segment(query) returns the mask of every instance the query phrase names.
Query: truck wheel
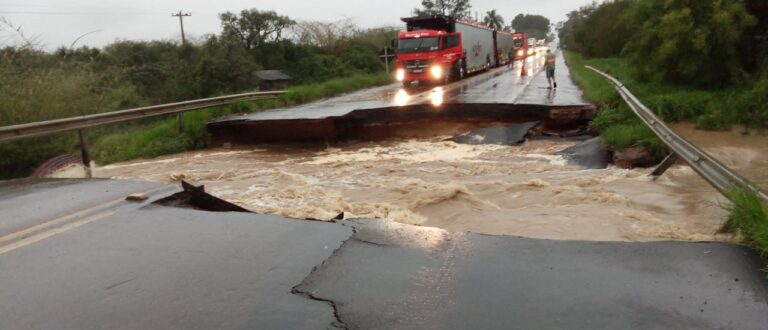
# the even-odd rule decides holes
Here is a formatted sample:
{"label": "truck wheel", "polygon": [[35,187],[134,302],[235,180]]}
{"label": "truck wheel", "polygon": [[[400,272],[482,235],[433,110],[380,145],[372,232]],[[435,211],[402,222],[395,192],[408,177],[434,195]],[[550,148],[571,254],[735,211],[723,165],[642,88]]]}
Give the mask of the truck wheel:
{"label": "truck wheel", "polygon": [[465,78],[466,74],[466,69],[463,60],[460,60],[456,62],[456,68],[457,76],[456,74],[457,80],[462,80]]}

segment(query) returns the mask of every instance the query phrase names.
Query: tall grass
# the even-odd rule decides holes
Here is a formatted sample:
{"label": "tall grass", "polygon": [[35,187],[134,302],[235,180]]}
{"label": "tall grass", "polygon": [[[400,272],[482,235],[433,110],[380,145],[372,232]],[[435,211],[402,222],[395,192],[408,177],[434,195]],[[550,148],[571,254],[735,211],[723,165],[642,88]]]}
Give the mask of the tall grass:
{"label": "tall grass", "polygon": [[[684,87],[642,82],[634,79],[628,67],[622,59],[587,59],[573,52],[566,52],[573,79],[584,91],[585,97],[601,108],[597,117],[591,122],[590,127],[602,133],[604,141],[612,148],[622,148],[638,145],[646,146],[659,156],[666,146],[643,124],[625,104],[615,90],[605,79],[583,66],[591,65],[614,76],[621,81],[650,108],[655,110],[660,117],[666,121],[693,120],[699,127],[709,129],[728,129],[733,123],[740,122],[764,128],[768,123],[764,123],[768,117],[768,106],[759,104],[768,97],[768,82],[758,82],[753,88],[742,90],[736,87],[718,90],[700,90]],[[764,257],[768,257],[768,208],[756,194],[739,189],[734,189],[729,194],[732,204],[729,208],[729,225],[743,233],[747,244],[761,253]],[[752,123],[744,117],[753,118]]]}
{"label": "tall grass", "polygon": [[[87,133],[92,158],[99,164],[104,164],[141,158],[150,158],[162,155],[207,147],[210,140],[205,125],[214,118],[233,113],[245,113],[300,104],[364,88],[387,84],[392,81],[388,74],[359,74],[348,77],[332,79],[326,82],[295,86],[288,89],[287,93],[277,98],[250,102],[242,102],[231,105],[185,113],[185,131],[179,132],[176,115],[155,119],[140,120],[135,122],[90,129]],[[3,113],[3,125],[86,114],[117,107],[116,100],[121,100],[118,104],[129,104],[129,100],[120,98],[120,94],[100,97],[106,100],[113,100],[110,105],[86,100],[94,96],[81,94],[90,92],[87,83],[79,83],[79,79],[74,79],[70,87],[61,86],[61,81],[47,82],[39,79],[33,95],[37,99],[26,102],[38,102],[39,111],[34,113]],[[77,151],[78,141],[75,133],[62,133],[54,136],[24,140],[0,144],[0,179],[5,179],[25,176],[32,172],[38,163],[57,155]],[[69,107],[59,109],[56,104],[65,104],[55,95],[63,95],[68,92],[79,93],[81,100],[74,96],[70,100]],[[16,93],[20,99],[25,98],[24,93]],[[113,93],[124,93],[118,89]],[[83,107],[72,106],[81,103]]]}
{"label": "tall grass", "polygon": [[611,149],[621,149],[636,146],[642,146],[648,148],[657,158],[661,158],[666,151],[666,146],[655,135],[634,113],[626,104],[608,80],[585,67],[586,65],[590,65],[616,77],[626,84],[629,79],[622,60],[613,58],[605,59],[587,59],[576,53],[566,51],[565,55],[574,81],[583,91],[586,98],[600,108],[599,113],[590,124],[590,128],[602,134],[604,143]]}
{"label": "tall grass", "polygon": [[570,65],[573,79],[583,90],[586,98],[600,107],[601,111],[591,124],[592,128],[603,133],[607,145],[614,148],[623,148],[629,145],[643,145],[650,148],[657,154],[663,153],[663,145],[646,130],[640,127],[640,122],[606,79],[583,66],[590,65],[610,74],[618,79],[647,106],[655,111],[658,116],[667,123],[686,121],[694,122],[698,128],[709,130],[728,130],[735,124],[742,124],[746,127],[761,130],[768,128],[768,79],[759,80],[752,86],[732,86],[727,88],[711,90],[699,89],[687,86],[668,84],[639,79],[626,60],[619,58],[587,58],[577,53],[565,51],[565,56]]}
{"label": "tall grass", "polygon": [[570,64],[574,80],[585,92],[585,97],[599,105],[607,104],[616,106],[617,102],[622,103],[620,97],[606,80],[583,66],[590,65],[610,74],[618,79],[647,106],[655,111],[658,116],[667,122],[675,122],[687,120],[695,122],[702,129],[728,129],[733,124],[737,123],[739,102],[743,100],[742,95],[751,89],[740,86],[733,86],[728,88],[712,90],[699,89],[687,86],[660,83],[642,79],[637,79],[637,75],[625,59],[617,58],[588,58],[573,52],[566,52],[566,56]]}
{"label": "tall grass", "polygon": [[0,126],[4,126],[39,121],[83,115],[113,110],[137,104],[135,92],[130,84],[113,79],[106,73],[100,74],[76,65],[71,67],[55,65],[44,69],[34,68],[21,68],[4,65],[0,65],[0,96]]}
{"label": "tall grass", "polygon": [[733,228],[737,229],[743,233],[745,237],[745,242],[760,253],[764,257],[768,257],[768,206],[762,202],[761,198],[754,193],[746,191],[742,189],[733,189],[729,194],[732,204],[729,209],[729,225]]}

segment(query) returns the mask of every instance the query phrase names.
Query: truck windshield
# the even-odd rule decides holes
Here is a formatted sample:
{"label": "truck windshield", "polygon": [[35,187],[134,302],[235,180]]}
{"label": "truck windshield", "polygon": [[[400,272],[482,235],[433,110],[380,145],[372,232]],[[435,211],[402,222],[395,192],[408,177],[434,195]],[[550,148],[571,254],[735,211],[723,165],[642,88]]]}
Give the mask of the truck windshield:
{"label": "truck windshield", "polygon": [[398,53],[410,53],[430,51],[434,51],[439,49],[438,37],[429,37],[427,38],[418,38],[400,39],[399,44]]}
{"label": "truck windshield", "polygon": [[515,47],[518,48],[522,47],[523,45],[523,40],[521,39],[514,39],[513,42]]}

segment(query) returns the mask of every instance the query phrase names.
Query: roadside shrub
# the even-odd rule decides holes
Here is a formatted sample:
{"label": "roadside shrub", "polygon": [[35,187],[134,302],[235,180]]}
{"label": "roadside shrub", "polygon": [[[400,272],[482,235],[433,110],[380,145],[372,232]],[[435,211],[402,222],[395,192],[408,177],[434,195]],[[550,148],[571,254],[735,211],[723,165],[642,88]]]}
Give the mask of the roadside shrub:
{"label": "roadside shrub", "polygon": [[601,133],[606,145],[614,149],[621,149],[636,146],[643,146],[649,148],[655,155],[660,155],[665,147],[663,144],[647,126],[638,120],[638,121],[614,125],[607,128]]}
{"label": "roadside shrub", "polygon": [[758,80],[751,89],[740,95],[734,105],[734,113],[735,121],[743,125],[748,128],[754,128],[764,130],[768,127],[768,74],[764,74],[763,78]]}
{"label": "roadside shrub", "polygon": [[614,105],[607,105],[602,107],[595,118],[590,123],[590,129],[598,131],[602,131],[612,126],[632,121],[636,119],[634,113],[625,105],[616,106]]}
{"label": "roadside shrub", "polygon": [[682,91],[665,94],[652,94],[647,97],[645,101],[646,105],[655,110],[657,115],[665,121],[671,123],[696,118],[708,112],[708,109],[713,101],[714,96],[710,93],[693,91]]}

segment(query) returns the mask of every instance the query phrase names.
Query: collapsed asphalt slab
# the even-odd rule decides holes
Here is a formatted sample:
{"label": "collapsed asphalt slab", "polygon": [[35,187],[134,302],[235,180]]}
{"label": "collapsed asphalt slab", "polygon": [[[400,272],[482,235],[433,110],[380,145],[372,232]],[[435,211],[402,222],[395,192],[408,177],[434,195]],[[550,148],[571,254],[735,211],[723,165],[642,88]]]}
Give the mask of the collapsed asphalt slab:
{"label": "collapsed asphalt slab", "polygon": [[475,145],[487,144],[502,145],[515,145],[523,143],[530,132],[530,130],[537,126],[540,122],[527,122],[527,123],[508,125],[494,126],[475,129],[456,136],[452,139],[455,143]]}
{"label": "collapsed asphalt slab", "polygon": [[601,137],[596,137],[580,143],[572,147],[565,149],[557,154],[563,156],[569,164],[581,167],[583,169],[603,169],[607,168],[609,161],[609,152],[606,148]]}
{"label": "collapsed asphalt slab", "polygon": [[553,241],[462,233],[449,233],[443,230],[410,226],[375,220],[356,220],[347,223],[357,231],[328,261],[309,276],[297,288],[316,297],[334,302],[341,321],[350,329],[496,329],[503,328],[640,329],[657,328],[680,329],[764,329],[768,322],[768,281],[757,256],[743,247],[717,243],[616,243]]}

